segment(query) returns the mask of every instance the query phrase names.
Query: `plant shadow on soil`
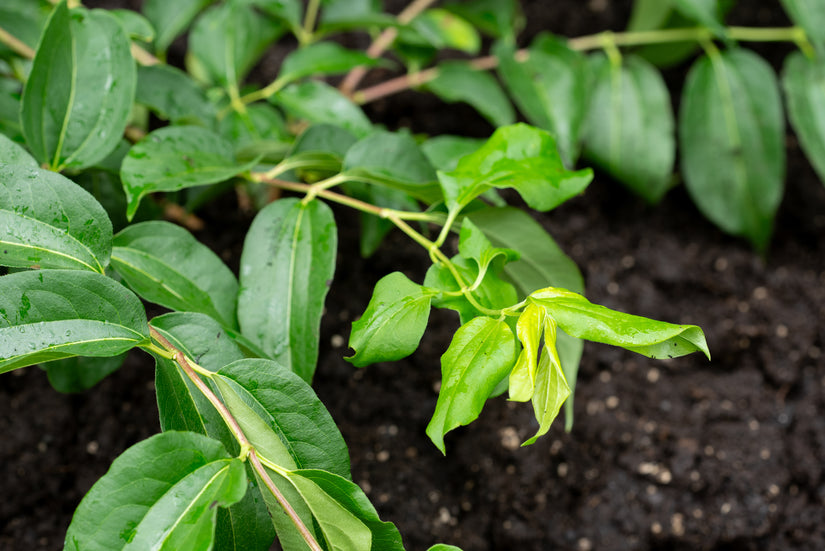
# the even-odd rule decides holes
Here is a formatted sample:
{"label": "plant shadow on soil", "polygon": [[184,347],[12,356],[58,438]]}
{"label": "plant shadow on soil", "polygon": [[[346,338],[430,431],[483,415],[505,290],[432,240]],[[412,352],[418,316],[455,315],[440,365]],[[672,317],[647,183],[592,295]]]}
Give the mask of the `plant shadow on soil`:
{"label": "plant shadow on soil", "polygon": [[[649,208],[601,173],[585,195],[538,219],[582,268],[590,300],[620,310],[679,323],[694,323],[706,330],[713,361],[697,355],[658,362],[604,345],[586,344],[576,393],[574,429],[567,435],[559,419],[549,434],[530,447],[518,447],[537,428],[528,405],[491,400],[476,423],[448,434],[446,458],[427,440],[424,430],[435,404],[440,359],[458,322],[451,312],[434,312],[420,349],[407,360],[357,370],[343,360],[351,321],[364,310],[377,279],[398,268],[420,282],[429,259],[424,251],[394,232],[372,259],[360,259],[357,249],[357,215],[336,208],[341,243],[336,277],[327,301],[315,389],[332,414],[350,447],[353,476],[373,500],[382,518],[397,523],[409,550],[421,550],[440,540],[471,550],[825,549],[825,190],[789,132],[786,192],[767,259],[750,251],[744,241],[726,237],[700,216],[681,186],[671,190],[660,206]],[[29,368],[4,375],[0,395],[0,462],[4,470],[0,510],[0,549],[59,549],[73,510],[84,493],[126,447],[159,431],[150,357],[133,353],[123,368],[87,393],[65,397],[51,390],[42,370]],[[369,109],[391,128],[407,123],[415,132],[489,134],[490,129],[468,108],[445,106],[412,91],[380,102]],[[629,12],[629,2],[527,2],[528,37],[541,28],[572,36],[623,27]],[[214,206],[202,213],[208,228],[198,235],[231,264],[236,263],[250,216]],[[787,25],[777,2],[742,2],[728,20],[742,25]],[[676,95],[687,67],[666,73]],[[775,47],[758,49],[778,68],[782,58]]]}

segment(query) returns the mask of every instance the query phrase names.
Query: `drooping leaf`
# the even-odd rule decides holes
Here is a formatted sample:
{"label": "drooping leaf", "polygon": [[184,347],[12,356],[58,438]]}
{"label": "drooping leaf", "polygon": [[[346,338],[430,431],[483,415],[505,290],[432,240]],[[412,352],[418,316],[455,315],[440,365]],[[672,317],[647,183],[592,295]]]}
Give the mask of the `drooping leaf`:
{"label": "drooping leaf", "polygon": [[717,36],[724,37],[727,32],[719,18],[719,0],[671,0],[675,8],[685,16],[697,22],[713,31]]}
{"label": "drooping leaf", "polygon": [[581,295],[562,289],[550,287],[533,293],[529,296],[530,301],[544,308],[547,312],[566,333],[578,338],[622,347],[652,358],[673,358],[701,350],[710,359],[710,355],[702,330],[694,325],[678,325],[614,311],[603,306],[593,304]]}
{"label": "drooping leaf", "polygon": [[558,414],[563,404],[571,392],[563,372],[556,346],[556,322],[551,319],[545,319],[544,332],[545,345],[537,369],[535,384],[535,390],[532,396],[532,403],[536,419],[539,423],[539,428],[534,436],[523,443],[523,445],[533,444],[539,437],[547,433],[553,421]]}
{"label": "drooping leaf", "polygon": [[284,59],[277,78],[285,84],[307,77],[317,75],[323,76],[345,73],[358,66],[376,66],[380,61],[359,51],[346,49],[336,43],[330,42],[318,42],[293,51]]}
{"label": "drooping leaf", "polygon": [[112,226],[103,208],[91,195],[61,175],[48,171],[21,165],[0,165],[0,265],[15,267],[69,268],[94,271],[103,273],[111,252]]}
{"label": "drooping leaf", "polygon": [[491,188],[514,188],[531,207],[545,211],[553,208],[584,190],[592,178],[592,172],[588,169],[572,172],[565,169],[552,136],[544,131],[520,123],[498,129],[484,145],[474,153],[461,158],[455,170],[448,172],[440,172],[438,176],[448,209],[452,212],[457,212],[482,193]]}
{"label": "drooping leaf", "polygon": [[349,346],[355,350],[355,354],[347,359],[357,367],[362,367],[380,361],[393,361],[406,357],[416,349],[426,328],[433,293],[411,281],[400,272],[394,272],[380,279],[376,285],[371,299],[364,314],[353,325]]}
{"label": "drooping leaf", "polygon": [[825,96],[822,92],[825,87],[825,60],[821,57],[811,60],[799,52],[794,52],[786,58],[783,71],[783,85],[787,102],[788,116],[808,159],[816,170],[821,181],[825,182],[825,115]]}
{"label": "drooping leaf", "polygon": [[[313,125],[308,128],[298,136],[284,158],[278,165],[274,176],[280,176],[295,171],[297,178],[309,181],[317,181],[336,174],[341,171],[344,156],[357,139],[352,133],[345,129],[335,125],[322,123]],[[288,175],[284,179],[291,179]]]}
{"label": "drooping leaf", "polygon": [[329,207],[317,200],[306,203],[291,198],[276,201],[259,212],[252,224],[246,238],[241,259],[238,316],[242,332],[265,351],[269,356],[298,374],[307,381],[311,381],[317,363],[320,322],[325,297],[334,274],[337,243],[337,232],[334,219]]}
{"label": "drooping leaf", "polygon": [[[51,6],[44,0],[5,0],[0,7],[0,19],[3,23],[3,28],[9,31],[13,31],[14,36],[32,49],[36,49],[42,30],[46,23]],[[0,58],[12,51],[4,45],[0,45]]]}
{"label": "drooping leaf", "polygon": [[62,2],[53,11],[38,47],[22,99],[21,121],[27,144],[35,157],[55,170],[91,166],[105,157],[116,145],[125,128],[135,93],[136,71],[129,40],[117,19],[105,11],[80,9],[70,12]]}
{"label": "drooping leaf", "polygon": [[44,365],[51,386],[60,393],[78,393],[93,387],[104,378],[120,368],[126,357],[125,353],[111,357],[88,357],[78,356],[50,362]]}
{"label": "drooping leaf", "polygon": [[37,162],[25,149],[21,144],[13,141],[5,135],[0,134],[0,168],[4,165],[21,165],[27,168],[37,169],[39,166]]}
{"label": "drooping leaf", "polygon": [[584,154],[650,203],[657,203],[669,188],[672,177],[676,148],[673,116],[668,92],[660,73],[648,63],[636,56],[627,56],[620,67],[613,64],[603,55],[599,54],[591,58],[591,70],[595,79],[584,132]]}
{"label": "drooping leaf", "polygon": [[176,37],[187,29],[197,15],[215,0],[176,0],[172,2],[165,0],[145,0],[142,7],[143,14],[151,22],[157,33],[155,40],[155,49],[160,52],[165,52]]}
{"label": "drooping leaf", "polygon": [[814,44],[820,48],[820,54],[825,47],[825,5],[817,0],[781,0],[781,3],[793,22],[804,29],[808,39]]}
{"label": "drooping leaf", "polygon": [[26,366],[79,355],[98,357],[115,356],[149,341],[149,332],[144,309],[138,298],[120,284],[100,274],[77,270],[42,270],[15,273],[0,277],[0,373]]}
{"label": "drooping leaf", "polygon": [[420,46],[424,45],[429,46],[436,50],[453,49],[465,52],[474,55],[479,52],[481,45],[481,38],[473,26],[467,21],[461,17],[444,9],[435,8],[426,10],[414,18],[407,27],[400,29],[399,40],[409,44]]}
{"label": "drooping leaf", "polygon": [[688,191],[703,214],[726,232],[748,238],[756,249],[764,249],[769,241],[774,217],[782,197],[785,167],[784,124],[780,95],[775,74],[769,65],[755,54],[742,48],[698,60],[690,70],[683,91],[679,125],[680,145],[682,153],[682,170]]}
{"label": "drooping leaf", "polygon": [[523,19],[519,3],[514,0],[472,0],[468,1],[449,3],[444,8],[466,19],[483,32],[495,38],[513,39],[523,25]]}
{"label": "drooping leaf", "polygon": [[485,402],[500,381],[508,374],[515,361],[515,342],[513,334],[506,322],[480,315],[464,325],[455,334],[449,348],[441,358],[442,382],[435,411],[425,431],[437,448],[445,454],[444,435],[458,426],[468,424],[477,418]]}
{"label": "drooping leaf", "polygon": [[522,349],[509,378],[509,396],[510,400],[523,402],[531,399],[534,394],[541,339],[545,324],[545,313],[543,308],[531,303],[526,306],[519,317],[517,324],[517,336],[522,345]]}
{"label": "drooping leaf", "polygon": [[445,171],[451,171],[455,169],[458,163],[461,158],[476,151],[484,144],[483,140],[461,136],[445,135],[441,135],[429,139],[420,146],[421,150],[436,170]]}
{"label": "drooping leaf", "polygon": [[164,432],[131,447],[115,460],[107,474],[98,481],[80,503],[67,532],[65,550],[87,551],[154,548],[204,550],[213,549],[217,506],[226,507],[240,500],[248,489],[244,464],[236,458],[230,458],[220,443],[198,434],[181,432]]}
{"label": "drooping leaf", "polygon": [[270,98],[274,102],[293,116],[315,124],[325,123],[337,125],[342,127],[359,137],[363,137],[370,133],[371,129],[370,121],[361,109],[335,88],[321,81],[307,81],[289,85]]}
{"label": "drooping leaf", "polygon": [[135,11],[127,9],[114,9],[107,12],[117,18],[129,38],[134,40],[138,40],[149,43],[155,39],[155,30],[151,22],[145,17]]}
{"label": "drooping leaf", "polygon": [[182,71],[169,65],[158,64],[150,66],[142,66],[138,68],[136,95],[135,101],[148,107],[159,117],[174,125],[187,124],[197,124],[207,127],[212,127],[216,118],[217,112],[213,104],[208,101],[205,93],[192,78]]}
{"label": "drooping leaf", "polygon": [[515,122],[515,113],[510,102],[496,79],[485,71],[476,69],[465,62],[452,61],[439,64],[436,78],[427,83],[427,88],[446,102],[466,102],[477,110],[495,127],[508,125]]}
{"label": "drooping leaf", "polygon": [[197,126],[164,127],[154,131],[132,147],[122,165],[121,176],[128,200],[127,215],[131,221],[143,195],[159,191],[174,191],[190,187],[221,182],[249,169],[256,164],[257,159],[245,164],[236,163],[233,145],[211,131]]}
{"label": "drooping leaf", "polygon": [[214,252],[199,242],[185,228],[163,221],[153,221],[130,225],[114,237],[112,259],[113,267],[136,292],[145,299],[174,310],[203,313],[211,316],[229,327],[236,327],[235,316],[238,284],[233,273]]}

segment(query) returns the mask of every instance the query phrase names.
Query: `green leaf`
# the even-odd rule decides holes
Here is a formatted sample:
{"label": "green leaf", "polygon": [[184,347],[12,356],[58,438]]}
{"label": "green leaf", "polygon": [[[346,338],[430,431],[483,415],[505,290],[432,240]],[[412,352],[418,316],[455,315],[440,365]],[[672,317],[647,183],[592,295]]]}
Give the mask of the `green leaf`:
{"label": "green leaf", "polygon": [[720,37],[726,36],[726,29],[719,19],[719,0],[672,0],[676,9],[686,17],[695,21],[708,28]]}
{"label": "green leaf", "polygon": [[121,176],[129,204],[126,214],[130,220],[134,215],[142,197],[149,193],[160,191],[174,191],[190,187],[221,182],[249,169],[257,163],[257,159],[245,164],[238,164],[235,159],[233,145],[210,130],[194,126],[160,128],[151,133],[132,147],[122,165]]}
{"label": "green leaf", "polygon": [[69,12],[64,1],[55,8],[43,33],[22,98],[21,121],[27,144],[37,159],[57,171],[67,168],[83,168],[93,165],[108,155],[116,146],[125,129],[134,98],[136,77],[135,63],[130,52],[130,42],[117,19],[105,11],[79,9]]}
{"label": "green leaf", "polygon": [[783,84],[787,104],[788,116],[803,150],[819,176],[821,182],[825,182],[825,120],[822,116],[825,111],[825,94],[821,94],[825,86],[825,58],[809,59],[799,52],[794,52],[786,58],[783,71]]}
{"label": "green leaf", "polygon": [[414,33],[421,45],[428,45],[438,50],[453,49],[465,52],[474,55],[478,53],[481,47],[481,39],[478,33],[470,23],[461,17],[444,9],[430,9],[423,12],[412,20],[406,29],[401,30],[400,39],[405,40],[406,30]]}
{"label": "green leaf", "polygon": [[[343,185],[344,192],[349,196],[369,203],[377,207],[405,211],[415,212],[420,210],[418,202],[402,191],[395,189],[371,185],[361,182],[348,182]],[[377,250],[384,238],[395,226],[391,221],[365,212],[360,212],[359,217],[361,231],[359,237],[361,255],[366,258],[370,256]]]}
{"label": "green leaf", "polygon": [[302,27],[302,3],[298,0],[239,0],[248,4],[253,5],[261,9],[270,15],[287,23],[293,31]]}
{"label": "green leaf", "polygon": [[821,54],[825,48],[825,5],[817,0],[781,0],[781,3],[792,21],[804,29],[808,39],[819,48]]}
{"label": "green leaf", "polygon": [[20,102],[18,94],[0,90],[0,133],[17,142],[23,142],[22,128],[19,120]]}
{"label": "green leaf", "polygon": [[142,9],[144,15],[150,21],[157,32],[155,40],[155,49],[160,52],[165,52],[177,36],[187,29],[197,15],[206,7],[216,0],[176,0],[172,2],[165,0],[145,0]]}
{"label": "green leaf", "polygon": [[354,28],[369,27],[375,25],[383,26],[395,21],[392,17],[381,13],[381,0],[324,0],[319,25],[319,30],[325,32]]}
{"label": "green leaf", "polygon": [[540,426],[535,435],[521,445],[531,445],[541,436],[547,433],[553,421],[558,414],[562,405],[571,393],[570,389],[564,375],[556,347],[556,324],[554,320],[546,319],[544,329],[545,345],[537,368],[535,388],[532,398],[533,409]]}
{"label": "green leaf", "polygon": [[625,57],[621,67],[613,65],[604,55],[599,54],[591,58],[591,68],[595,79],[584,134],[585,155],[650,203],[656,203],[663,197],[671,183],[676,150],[673,116],[667,87],[658,71],[646,61],[634,56]]}
{"label": "green leaf", "polygon": [[657,29],[661,28],[666,22],[673,9],[672,0],[634,0],[632,11],[627,28],[628,31],[635,31]]}
{"label": "green leaf", "polygon": [[247,490],[247,479],[243,463],[239,459],[230,458],[220,443],[203,436],[191,433],[166,432],[152,437],[131,447],[115,460],[107,474],[98,481],[80,503],[68,530],[64,550],[169,549],[209,550],[213,547],[217,506],[226,507],[240,500]]}
{"label": "green leaf", "polygon": [[446,453],[443,437],[448,432],[461,425],[467,425],[478,417],[485,402],[497,385],[512,369],[515,359],[515,340],[511,330],[505,321],[480,316],[465,324],[456,332],[448,349],[441,358],[442,382],[434,414],[425,432],[442,453]]}
{"label": "green leaf", "polygon": [[362,139],[349,149],[343,163],[343,175],[357,181],[384,186],[402,191],[407,194],[428,203],[437,202],[441,196],[436,181],[436,173],[432,166],[409,134],[378,131]]}
{"label": "green leaf", "polygon": [[90,194],[59,174],[23,165],[0,165],[0,265],[15,267],[68,268],[94,271],[103,273],[111,252],[112,226],[103,208]]}
{"label": "green leaf", "polygon": [[149,108],[159,117],[175,125],[188,124],[197,124],[207,127],[213,126],[217,116],[217,112],[213,104],[208,101],[205,93],[192,78],[182,71],[173,66],[159,64],[150,66],[142,66],[138,68],[136,94],[135,101]]}
{"label": "green leaf", "polygon": [[544,211],[549,210],[583,191],[592,179],[592,173],[589,169],[573,172],[566,170],[556,148],[555,139],[546,132],[521,123],[498,129],[484,145],[474,153],[463,157],[454,171],[437,173],[450,212],[457,212],[489,188],[514,188],[532,208]]}
{"label": "green leaf", "polygon": [[322,76],[346,73],[357,66],[373,66],[380,64],[378,60],[358,51],[346,49],[336,43],[328,42],[319,42],[292,51],[284,60],[279,71],[278,80],[286,84],[306,77],[318,75]]}
{"label": "green leaf", "polygon": [[100,274],[74,270],[40,270],[15,273],[0,277],[0,373],[26,366],[79,355],[98,357],[114,356],[149,342],[149,332],[144,309],[138,298],[120,284]]}
{"label": "green leaf", "polygon": [[363,137],[371,132],[371,123],[362,110],[350,100],[335,88],[321,81],[306,81],[289,85],[270,98],[274,102],[293,116],[315,124],[323,123],[339,125],[358,137]]}
{"label": "green leaf", "polygon": [[411,281],[400,272],[394,272],[380,279],[376,285],[371,299],[363,315],[353,325],[349,346],[355,350],[355,355],[345,358],[358,368],[380,361],[394,361],[405,357],[415,351],[426,328],[433,293]]}
{"label": "green leaf", "polygon": [[233,110],[219,122],[219,131],[222,136],[234,145],[237,157],[241,159],[255,159],[262,155],[260,163],[268,160],[281,161],[288,148],[292,137],[287,130],[285,122],[281,114],[274,106],[263,103],[256,103],[246,107],[246,112],[242,114]]}
{"label": "green leaf", "polygon": [[129,38],[149,43],[155,39],[155,30],[151,23],[147,18],[132,10],[126,9],[115,9],[108,12],[117,18]]}
{"label": "green leaf", "polygon": [[421,150],[436,170],[445,171],[451,171],[456,168],[461,158],[476,151],[484,144],[483,140],[461,136],[445,135],[441,135],[429,139],[420,146]]}
{"label": "green leaf", "polygon": [[534,396],[537,368],[542,334],[545,324],[545,310],[531,302],[524,309],[518,319],[517,326],[517,336],[523,347],[518,357],[515,365],[509,376],[509,400],[525,402]]}
{"label": "green leaf", "polygon": [[454,546],[445,544],[436,544],[428,549],[428,551],[463,551],[458,547]]}
{"label": "green leaf", "polygon": [[532,43],[527,56],[517,56],[513,45],[499,42],[495,45],[494,52],[499,61],[498,72],[516,104],[529,122],[549,132],[555,137],[566,166],[574,166],[579,154],[582,128],[585,120],[588,96],[585,59],[581,54],[568,48],[565,42],[551,35],[541,34]]}
{"label": "green leaf", "polygon": [[490,264],[499,257],[503,257],[501,265],[518,259],[519,255],[514,249],[493,247],[480,228],[468,218],[463,221],[460,231],[458,248],[461,255],[465,258],[475,260],[480,271],[486,271]]}
{"label": "green leaf", "polygon": [[[0,7],[0,20],[4,29],[13,33],[14,37],[33,49],[36,48],[43,29],[46,23],[51,6],[47,2],[38,0],[5,0]],[[0,45],[0,58],[13,52],[4,45]]]}
{"label": "green leaf", "polygon": [[427,88],[446,102],[466,102],[477,110],[495,127],[508,125],[515,122],[515,113],[507,97],[494,77],[485,71],[474,68],[466,62],[448,61],[439,64],[436,78],[426,84]]}
{"label": "green leaf", "polygon": [[782,197],[785,168],[784,123],[779,90],[774,72],[766,62],[750,51],[737,49],[698,60],[690,70],[683,91],[679,127],[682,168],[688,192],[704,215],[726,232],[748,238],[756,249],[765,250],[769,240],[775,215]]}
{"label": "green leaf", "polygon": [[320,322],[325,297],[334,274],[337,243],[337,231],[331,210],[322,202],[315,200],[306,204],[296,199],[290,198],[276,201],[259,212],[247,233],[241,259],[238,316],[242,332],[274,359],[295,372],[307,381],[311,381],[316,365],[318,353]]}
{"label": "green leaf", "polygon": [[96,358],[79,356],[50,362],[45,365],[50,385],[60,393],[79,393],[91,388],[103,379],[121,367],[126,357],[125,353],[117,356]]}
{"label": "green leaf", "polygon": [[583,339],[622,347],[652,358],[673,358],[701,350],[710,359],[710,355],[702,330],[694,325],[677,325],[615,311],[599,305],[594,305],[582,296],[564,289],[550,287],[535,292],[529,297],[530,301],[545,308],[547,312],[567,334]]}
{"label": "green leaf", "polygon": [[512,40],[524,24],[519,3],[514,0],[471,0],[458,3],[447,4],[445,8],[467,20],[484,33],[495,38],[506,38]]}
{"label": "green leaf", "polygon": [[26,168],[35,169],[39,168],[39,164],[26,150],[21,144],[13,141],[5,135],[0,134],[0,168],[4,168],[4,165],[20,165]]}

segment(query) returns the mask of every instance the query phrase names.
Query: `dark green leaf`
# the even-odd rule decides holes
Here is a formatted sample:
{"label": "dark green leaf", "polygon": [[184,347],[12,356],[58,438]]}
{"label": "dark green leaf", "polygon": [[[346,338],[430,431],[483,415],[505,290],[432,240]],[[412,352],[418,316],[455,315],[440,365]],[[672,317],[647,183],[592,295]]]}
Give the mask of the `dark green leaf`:
{"label": "dark green leaf", "polygon": [[127,215],[131,221],[143,196],[151,192],[164,191],[174,191],[190,187],[221,182],[249,169],[257,163],[257,159],[245,164],[239,164],[235,159],[233,145],[210,130],[194,126],[160,128],[151,133],[132,147],[122,165],[121,176],[129,204]]}
{"label": "dark green leaf", "polygon": [[207,127],[213,126],[217,113],[215,107],[208,100],[205,93],[192,78],[182,71],[172,66],[159,64],[150,66],[142,66],[138,68],[137,84],[135,101],[146,106],[154,112],[157,116],[174,124],[197,124]]}
{"label": "dark green leaf", "polygon": [[[50,7],[46,0],[5,0],[0,7],[0,20],[4,29],[13,33],[15,37],[32,49],[36,49],[42,30],[46,23]],[[12,51],[6,49],[6,45],[0,45],[0,58]]]}
{"label": "dark green leaf", "polygon": [[394,361],[405,357],[415,351],[426,328],[430,310],[430,303],[433,296],[432,292],[412,282],[400,272],[394,272],[380,279],[376,285],[371,299],[364,314],[353,325],[349,346],[355,350],[355,355],[345,358],[359,368],[379,361]]}
{"label": "dark green leaf", "polygon": [[19,120],[20,102],[19,95],[5,90],[0,90],[0,133],[17,142],[24,142],[21,125]]}
{"label": "dark green leaf", "polygon": [[703,214],[728,233],[747,237],[757,249],[765,249],[769,240],[775,214],[782,197],[785,168],[784,125],[781,101],[775,74],[766,62],[750,51],[737,49],[699,59],[689,72],[683,91],[679,128],[682,157],[682,170],[689,193]]}
{"label": "dark green leaf", "polygon": [[239,459],[230,458],[220,443],[203,436],[192,433],[165,432],[132,446],[114,461],[108,473],[98,481],[80,503],[67,532],[65,549],[89,551],[134,548],[209,550],[213,547],[217,506],[226,507],[240,500],[247,490],[247,479],[243,463]]}
{"label": "dark green leaf", "polygon": [[319,30],[326,31],[341,29],[364,27],[375,25],[385,25],[395,19],[381,12],[381,0],[325,0],[323,4],[319,26]]}
{"label": "dark green leaf", "polygon": [[138,40],[145,42],[152,42],[155,38],[155,30],[150,21],[146,18],[133,10],[125,9],[115,9],[108,12],[117,18],[124,30],[131,39]]}
{"label": "dark green leaf", "polygon": [[602,53],[591,58],[594,83],[584,134],[585,155],[650,203],[658,202],[669,188],[672,177],[676,148],[673,115],[667,87],[658,71],[647,62],[635,56],[625,57],[622,66],[614,66]]}
{"label": "dark green leaf", "polygon": [[483,140],[461,136],[443,135],[429,139],[420,146],[421,150],[436,170],[445,171],[452,171],[457,167],[459,160],[463,157],[476,151],[484,144]]}
{"label": "dark green leaf", "polygon": [[21,121],[26,141],[36,158],[56,170],[91,166],[111,152],[125,129],[135,93],[136,69],[130,50],[130,41],[116,18],[103,10],[75,10],[70,13],[64,2],[54,9],[37,50],[22,99]]}
{"label": "dark green leaf", "polygon": [[818,0],[780,0],[783,6],[793,22],[803,28],[809,40],[821,49],[825,48],[825,4]]}
{"label": "dark green leaf", "polygon": [[329,75],[345,73],[358,66],[375,66],[379,61],[359,51],[349,50],[333,42],[318,42],[293,51],[284,59],[277,79],[285,84],[306,77],[317,75]]}
{"label": "dark green leaf", "polygon": [[287,23],[294,32],[302,26],[302,2],[299,0],[239,0],[258,7],[270,15]]}
{"label": "dark green leaf", "polygon": [[253,159],[263,154],[263,159],[281,160],[288,149],[292,137],[288,132],[283,118],[279,111],[271,105],[263,103],[258,103],[247,106],[245,113],[231,112],[219,122],[219,132],[226,139],[234,144],[236,154],[239,158],[248,159]]}
{"label": "dark green leaf", "polygon": [[783,84],[787,105],[789,119],[809,160],[817,172],[821,181],[825,183],[825,120],[819,115],[825,112],[825,94],[821,93],[825,86],[825,60],[821,57],[813,60],[806,58],[801,52],[794,52],[786,58],[783,73]]}
{"label": "dark green leaf", "polygon": [[428,549],[428,551],[462,551],[461,549],[455,546],[444,544],[436,544]]}
{"label": "dark green leaf", "polygon": [[727,33],[725,28],[719,19],[719,0],[671,0],[675,8],[685,16],[697,22],[713,31],[716,35],[722,37]]}
{"label": "dark green leaf", "polygon": [[112,227],[104,209],[91,195],[61,175],[49,171],[18,165],[0,165],[0,265],[17,267],[68,268],[103,272],[109,261],[111,251]]}
{"label": "dark green leaf", "polygon": [[511,124],[515,122],[515,114],[510,102],[500,86],[497,80],[486,71],[475,69],[466,62],[452,61],[439,64],[436,78],[427,83],[427,88],[447,102],[466,102],[482,114],[495,127]]}
{"label": "dark green leaf", "polygon": [[371,132],[371,124],[369,120],[361,109],[335,88],[321,81],[307,81],[287,86],[270,99],[294,116],[314,124],[323,123],[334,124],[342,127],[359,137],[365,136]]}
{"label": "dark green leaf", "polygon": [[446,5],[445,9],[454,12],[470,22],[483,32],[496,38],[502,38],[513,39],[523,25],[523,18],[519,4],[514,0],[470,0]]}
{"label": "dark green leaf", "polygon": [[236,326],[235,315],[238,285],[234,275],[215,253],[199,242],[185,228],[163,221],[154,221],[131,225],[114,237],[112,259],[113,267],[135,291],[145,299],[174,310],[203,313],[211,316],[230,327]]}
{"label": "dark green leaf", "polygon": [[702,329],[693,325],[677,325],[615,311],[599,305],[594,305],[581,295],[562,289],[550,287],[531,294],[530,301],[542,306],[566,333],[579,338],[622,347],[652,358],[673,358],[701,350],[710,359],[710,355]]}
{"label": "dark green leaf", "polygon": [[485,144],[473,154],[463,157],[455,170],[437,174],[450,212],[457,212],[489,188],[514,188],[531,207],[545,211],[553,208],[584,190],[592,178],[592,173],[589,169],[573,172],[565,169],[552,136],[544,131],[520,123],[515,125],[499,128]]}
{"label": "dark green leaf", "polygon": [[20,165],[26,168],[35,169],[39,168],[39,164],[25,149],[21,144],[13,141],[5,135],[0,134],[0,168],[4,165]]}
{"label": "dark green leaf", "polygon": [[672,0],[635,0],[633,3],[633,8],[627,28],[628,31],[636,31],[656,29],[662,28],[666,22],[673,9]]}
{"label": "dark green leaf", "polygon": [[78,393],[91,388],[104,378],[120,368],[126,357],[126,353],[112,357],[102,357],[98,358],[77,356],[47,363],[44,367],[46,369],[49,382],[54,389],[62,393]]}
{"label": "dark green leaf", "polygon": [[176,0],[172,2],[165,0],[144,0],[142,10],[146,18],[150,21],[157,32],[155,47],[159,52],[165,52],[176,37],[188,28],[195,17],[207,6],[216,0]]}
{"label": "dark green leaf", "polygon": [[486,271],[492,262],[498,258],[502,260],[501,265],[519,259],[519,253],[512,249],[506,248],[493,247],[491,243],[486,237],[482,230],[475,225],[468,217],[463,221],[460,232],[459,239],[459,253],[465,258],[475,260],[480,271]]}
{"label": "dark green leaf", "polygon": [[500,381],[510,372],[515,360],[515,339],[509,326],[504,321],[483,316],[475,318],[461,327],[454,336],[450,346],[441,359],[442,383],[433,417],[427,427],[426,432],[437,448],[445,454],[444,435],[458,426],[467,425],[478,417],[485,402]]}
{"label": "dark green leaf", "polygon": [[0,277],[0,373],[26,366],[79,355],[98,357],[115,356],[149,341],[149,333],[144,309],[138,298],[120,284],[100,274],[75,270],[42,270],[15,273]]}
{"label": "dark green leaf", "polygon": [[270,356],[310,382],[317,363],[320,322],[325,297],[334,274],[337,243],[337,231],[331,209],[316,199],[306,204],[291,198],[277,201],[264,208],[255,218],[246,237],[241,259],[238,316],[242,332]]}
{"label": "dark green leaf", "polygon": [[317,124],[311,126],[297,137],[292,147],[288,152],[285,159],[279,164],[281,174],[291,170],[295,170],[304,175],[311,181],[330,176],[341,171],[344,157],[349,148],[358,140],[353,134],[344,128],[329,124]]}

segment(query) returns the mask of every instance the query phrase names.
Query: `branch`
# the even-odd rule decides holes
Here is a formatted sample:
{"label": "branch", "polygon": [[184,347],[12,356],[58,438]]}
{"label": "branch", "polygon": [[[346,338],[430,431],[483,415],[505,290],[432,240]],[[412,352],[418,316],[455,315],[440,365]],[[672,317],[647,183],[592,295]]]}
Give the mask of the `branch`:
{"label": "branch", "polygon": [[15,52],[21,56],[28,59],[33,59],[35,54],[34,50],[17,38],[9,33],[4,29],[0,27],[0,43],[4,44],[11,48]]}

